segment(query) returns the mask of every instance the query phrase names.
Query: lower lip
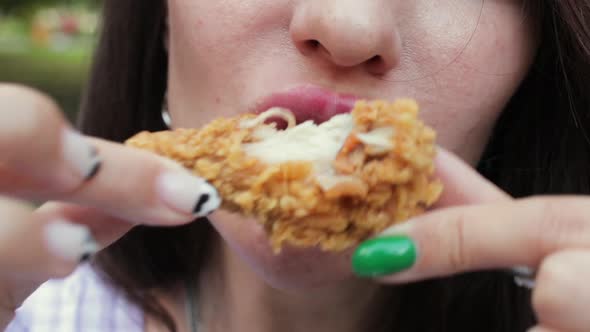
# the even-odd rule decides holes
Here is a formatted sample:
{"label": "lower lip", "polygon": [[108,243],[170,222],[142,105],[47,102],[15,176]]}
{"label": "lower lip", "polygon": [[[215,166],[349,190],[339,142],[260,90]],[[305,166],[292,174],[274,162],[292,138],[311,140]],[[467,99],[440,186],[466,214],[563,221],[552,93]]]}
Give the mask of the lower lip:
{"label": "lower lip", "polygon": [[321,88],[313,87],[300,87],[283,93],[275,94],[261,103],[257,109],[257,113],[263,112],[272,107],[282,107],[291,110],[295,116],[298,123],[311,120],[318,124],[327,121],[335,115],[339,114],[348,113],[353,109],[354,105],[358,98],[352,95],[338,94]]}

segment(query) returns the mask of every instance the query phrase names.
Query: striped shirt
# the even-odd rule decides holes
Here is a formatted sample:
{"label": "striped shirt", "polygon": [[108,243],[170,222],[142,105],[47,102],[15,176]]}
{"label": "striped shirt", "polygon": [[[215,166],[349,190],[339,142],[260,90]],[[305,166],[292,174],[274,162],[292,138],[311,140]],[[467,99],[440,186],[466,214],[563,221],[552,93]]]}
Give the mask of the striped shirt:
{"label": "striped shirt", "polygon": [[4,332],[142,332],[144,328],[144,315],[138,307],[128,302],[123,295],[104,282],[89,265],[82,265],[70,276],[62,280],[51,280],[45,283],[30,296],[17,311],[15,317]]}

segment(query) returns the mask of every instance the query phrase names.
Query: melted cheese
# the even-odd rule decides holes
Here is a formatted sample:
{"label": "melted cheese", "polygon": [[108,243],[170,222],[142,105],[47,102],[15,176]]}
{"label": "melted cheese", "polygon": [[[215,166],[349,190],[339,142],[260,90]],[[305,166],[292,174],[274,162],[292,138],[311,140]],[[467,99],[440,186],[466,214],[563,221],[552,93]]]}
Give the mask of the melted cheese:
{"label": "melted cheese", "polygon": [[311,120],[285,130],[278,130],[269,126],[262,126],[255,131],[254,136],[260,141],[243,145],[247,154],[255,157],[263,162],[275,164],[290,161],[313,161],[315,173],[332,173],[332,163],[353,128],[353,120],[351,114],[341,114],[333,117],[328,121],[316,126]]}

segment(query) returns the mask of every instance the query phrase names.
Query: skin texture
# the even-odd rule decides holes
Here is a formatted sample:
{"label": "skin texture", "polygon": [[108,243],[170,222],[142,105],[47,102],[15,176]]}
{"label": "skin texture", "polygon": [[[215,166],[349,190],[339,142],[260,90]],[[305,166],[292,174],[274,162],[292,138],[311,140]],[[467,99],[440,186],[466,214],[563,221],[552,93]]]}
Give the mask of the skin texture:
{"label": "skin texture", "polygon": [[[143,151],[129,149],[119,144],[75,134],[74,129],[65,120],[55,103],[39,92],[20,86],[0,84],[0,147],[3,152],[0,162],[0,255],[0,331],[4,329],[24,299],[47,279],[66,277],[73,271],[82,258],[91,255],[119,238],[138,222],[156,225],[179,225],[195,220],[192,211],[182,211],[167,202],[170,196],[177,197],[188,189],[192,195],[196,187],[173,186],[179,190],[170,195],[158,188],[158,183],[145,179],[159,179],[164,173],[183,177],[182,183],[200,181],[177,164]],[[29,201],[54,201],[34,210]],[[100,151],[100,157],[96,158],[96,151]],[[123,180],[119,174],[127,174]],[[107,167],[96,166],[106,163]],[[139,169],[135,173],[129,169]]]}
{"label": "skin texture", "polygon": [[[170,69],[168,98],[174,127],[198,127],[219,116],[232,116],[252,109],[259,99],[272,93],[301,85],[316,85],[342,93],[351,93],[364,98],[382,98],[391,100],[400,97],[416,98],[422,106],[422,118],[439,132],[438,143],[473,164],[479,157],[494,121],[525,75],[535,53],[536,40],[533,20],[522,16],[520,1],[446,1],[442,2],[377,0],[367,1],[255,1],[205,1],[169,0],[169,49]],[[313,251],[290,253],[275,257],[269,253],[261,230],[252,223],[240,222],[239,217],[219,213],[211,217],[222,236],[239,254],[243,255],[265,280],[276,286],[294,288],[342,277],[348,269],[346,254],[333,259]],[[314,48],[309,45],[312,40],[319,41],[319,46]]]}
{"label": "skin texture", "polygon": [[[521,1],[472,1],[330,0],[318,1],[310,0],[244,1],[168,0],[169,28],[168,34],[169,68],[168,102],[173,127],[199,127],[219,116],[233,116],[253,109],[259,100],[272,93],[303,85],[315,85],[340,93],[351,93],[362,98],[391,100],[401,97],[415,98],[421,104],[423,120],[439,132],[439,144],[452,151],[471,164],[476,163],[497,117],[526,74],[535,54],[537,40],[534,18],[522,16]],[[349,265],[351,252],[328,254],[315,250],[285,250],[279,257],[272,254],[263,231],[252,221],[245,221],[242,217],[219,212],[209,216],[221,237],[214,246],[215,253],[204,271],[221,271],[214,278],[207,272],[201,278],[206,286],[201,295],[201,301],[225,307],[223,329],[230,329],[246,318],[258,321],[255,328],[273,327],[263,309],[272,307],[284,317],[296,319],[304,327],[306,319],[289,313],[320,307],[345,308],[359,322],[368,323],[364,319],[379,298],[374,296],[351,306],[349,299],[375,292],[376,285],[353,278]],[[322,304],[303,300],[329,284],[329,291],[323,289]],[[276,302],[285,300],[296,293],[303,301],[286,301],[290,306],[277,306]],[[221,319],[205,307],[202,319],[213,321]],[[253,302],[246,316],[240,301],[246,298]],[[307,327],[322,330],[320,320],[312,319]],[[341,331],[360,327],[354,323],[337,328]],[[179,315],[176,305],[169,307]]]}
{"label": "skin texture", "polygon": [[[365,98],[415,97],[424,107],[424,120],[439,131],[440,143],[473,165],[480,154],[492,124],[526,72],[537,43],[533,21],[522,15],[519,1],[488,0],[484,3],[469,0],[443,1],[312,0],[242,1],[169,0],[170,24],[170,107],[175,126],[198,126],[216,116],[248,110],[259,96],[296,85],[315,84],[340,92],[353,92]],[[82,257],[118,239],[137,222],[153,225],[179,225],[195,219],[174,197],[195,197],[194,179],[185,170],[151,154],[133,150],[114,143],[65,133],[70,128],[50,99],[28,88],[0,85],[0,193],[11,198],[0,197],[0,330],[6,326],[17,308],[33,289],[48,278],[67,276],[78,263],[71,258]],[[526,265],[537,268],[537,284],[533,292],[533,305],[540,323],[535,331],[580,332],[590,330],[587,312],[590,301],[590,221],[590,205],[588,197],[540,197],[516,201],[485,180],[461,159],[440,149],[436,168],[447,189],[436,210],[389,232],[410,237],[417,245],[417,261],[410,269],[375,281],[394,284],[475,270]],[[381,312],[404,303],[383,303],[383,293],[374,281],[352,278],[347,254],[329,255],[312,250],[286,250],[282,256],[272,256],[259,229],[253,223],[219,213],[212,218],[220,236],[214,238],[212,251],[200,277],[201,322],[207,331],[368,331]],[[186,331],[183,303],[184,289],[162,293],[161,298],[182,331]],[[67,252],[52,250],[51,238],[72,238],[74,234],[82,235],[79,242],[71,242]],[[185,178],[173,183],[174,195],[153,180],[172,173]],[[76,225],[61,236],[47,237],[48,225],[61,221],[61,231],[67,223]],[[35,210],[22,200],[56,200]],[[96,150],[105,167],[94,173],[84,167],[95,164]],[[148,316],[147,331],[160,331],[159,326]],[[94,236],[93,240],[80,231],[80,225]],[[317,40],[315,48],[306,47],[308,40]],[[75,137],[64,145],[64,137]]]}
{"label": "skin texture", "polygon": [[[471,162],[476,161],[489,132],[489,128],[525,74],[534,54],[535,42],[532,20],[522,17],[520,1],[492,1],[470,0],[435,2],[423,0],[410,2],[374,0],[370,1],[274,1],[270,4],[265,1],[179,1],[169,1],[170,55],[169,103],[174,124],[178,126],[200,126],[218,116],[228,116],[248,110],[263,96],[295,86],[313,84],[366,98],[384,98],[413,97],[422,104],[424,120],[439,131],[441,144]],[[310,40],[316,40],[323,44],[317,50],[304,45]],[[377,55],[382,57],[382,65],[368,60]],[[471,145],[463,145],[467,137]]]}

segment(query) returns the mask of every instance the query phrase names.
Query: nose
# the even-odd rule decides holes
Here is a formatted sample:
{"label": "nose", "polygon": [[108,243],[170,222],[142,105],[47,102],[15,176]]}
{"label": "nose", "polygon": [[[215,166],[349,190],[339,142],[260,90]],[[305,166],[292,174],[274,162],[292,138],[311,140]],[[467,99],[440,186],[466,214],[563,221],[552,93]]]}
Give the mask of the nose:
{"label": "nose", "polygon": [[384,74],[396,66],[399,61],[401,50],[401,39],[394,20],[392,1],[374,0],[302,0],[296,7],[290,27],[291,36],[295,44],[302,54],[324,58],[339,67],[352,67],[363,66],[370,72],[374,74]]}

